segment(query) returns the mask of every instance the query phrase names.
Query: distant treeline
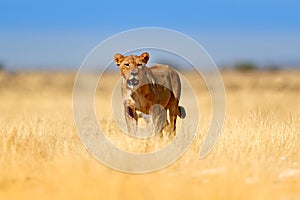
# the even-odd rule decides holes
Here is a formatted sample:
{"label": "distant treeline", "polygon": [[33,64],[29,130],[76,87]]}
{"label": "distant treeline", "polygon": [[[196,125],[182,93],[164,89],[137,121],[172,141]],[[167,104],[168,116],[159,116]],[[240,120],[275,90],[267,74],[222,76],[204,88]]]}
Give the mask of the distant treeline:
{"label": "distant treeline", "polygon": [[264,70],[278,70],[282,67],[276,66],[278,65],[273,65],[259,66],[251,62],[239,62],[235,64],[231,67],[225,67],[222,69],[229,69],[227,68],[234,69],[240,71],[251,71],[263,69]]}
{"label": "distant treeline", "polygon": [[[274,71],[282,69],[290,69],[287,67],[285,67],[281,65],[269,64],[271,65],[258,65],[253,62],[241,61],[243,62],[238,62],[234,64],[226,65],[218,65],[218,67],[222,70],[234,70],[247,72],[248,71],[263,70],[267,70]],[[183,66],[175,62],[166,61],[164,62],[158,62],[160,63],[169,65],[176,69],[180,70],[184,70],[195,69],[193,68],[189,68],[192,66],[186,67],[188,66]],[[8,67],[7,69],[4,64],[0,62],[0,71],[4,71],[6,70],[10,71]],[[38,68],[38,67],[35,69],[40,70],[45,70],[45,68]],[[116,70],[117,70],[117,68],[114,67],[109,69]],[[299,65],[295,65],[295,68],[298,68]],[[55,68],[51,68],[50,66],[49,70],[53,69],[57,69]],[[77,68],[74,67],[75,71]],[[63,69],[65,68],[60,68]]]}

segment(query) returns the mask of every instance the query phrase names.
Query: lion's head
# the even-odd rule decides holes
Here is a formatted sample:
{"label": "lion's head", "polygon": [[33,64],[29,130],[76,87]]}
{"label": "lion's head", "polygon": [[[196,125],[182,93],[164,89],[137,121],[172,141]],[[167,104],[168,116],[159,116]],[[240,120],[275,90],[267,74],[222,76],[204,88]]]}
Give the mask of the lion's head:
{"label": "lion's head", "polygon": [[146,51],[139,56],[135,55],[124,56],[120,54],[115,54],[114,57],[114,61],[119,68],[122,76],[126,81],[128,87],[132,89],[138,86],[144,78],[145,76],[145,71],[146,65],[149,59],[149,55]]}

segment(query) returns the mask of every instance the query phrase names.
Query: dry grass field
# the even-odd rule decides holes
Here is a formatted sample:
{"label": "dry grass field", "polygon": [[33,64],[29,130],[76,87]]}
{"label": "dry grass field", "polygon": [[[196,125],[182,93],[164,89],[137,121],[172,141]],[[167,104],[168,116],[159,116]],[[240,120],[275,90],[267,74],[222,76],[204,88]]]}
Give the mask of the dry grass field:
{"label": "dry grass field", "polygon": [[[72,91],[75,74],[69,73],[26,72],[11,74],[0,73],[0,200],[17,199],[152,199],[294,199],[300,199],[300,71],[257,71],[244,73],[232,71],[223,71],[222,75],[226,89],[226,119],[221,137],[214,149],[206,158],[199,160],[198,156],[200,148],[206,135],[210,118],[210,97],[203,82],[198,76],[187,73],[184,74],[195,90],[201,114],[200,119],[200,125],[195,139],[190,149],[174,164],[157,172],[137,175],[124,173],[112,170],[102,165],[88,153],[80,142],[73,119],[72,110]],[[98,111],[99,118],[105,125],[108,135],[116,144],[133,151],[143,152],[148,150],[137,145],[124,137],[114,126],[110,117],[104,118],[103,112],[109,114],[109,109]],[[103,79],[103,84],[98,87],[96,97],[98,103],[110,103],[110,98],[100,99],[101,95],[110,96],[114,81],[118,80],[119,74],[107,74]],[[159,146],[166,138],[150,140],[152,144]]]}

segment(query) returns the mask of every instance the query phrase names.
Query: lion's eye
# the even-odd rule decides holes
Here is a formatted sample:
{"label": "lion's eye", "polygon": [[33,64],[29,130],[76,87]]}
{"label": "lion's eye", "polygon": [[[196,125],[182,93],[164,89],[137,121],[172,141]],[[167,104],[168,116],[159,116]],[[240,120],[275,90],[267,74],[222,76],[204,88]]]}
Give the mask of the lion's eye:
{"label": "lion's eye", "polygon": [[129,66],[129,63],[126,63],[125,66]]}
{"label": "lion's eye", "polygon": [[138,64],[136,65],[138,66],[142,66],[142,64],[140,63]]}

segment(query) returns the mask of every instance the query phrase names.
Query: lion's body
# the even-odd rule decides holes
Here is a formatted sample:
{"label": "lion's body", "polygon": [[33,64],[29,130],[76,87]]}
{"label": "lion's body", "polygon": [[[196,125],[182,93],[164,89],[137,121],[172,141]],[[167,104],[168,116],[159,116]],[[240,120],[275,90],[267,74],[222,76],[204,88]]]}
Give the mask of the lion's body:
{"label": "lion's body", "polygon": [[160,104],[163,108],[168,109],[172,105],[172,101],[179,100],[181,88],[179,76],[177,74],[173,69],[166,65],[156,65],[149,68],[151,71],[155,81],[155,85],[147,84],[142,86],[137,89],[132,93],[132,97],[135,102],[136,109],[144,113],[149,114],[150,107],[156,104]]}
{"label": "lion's body", "polygon": [[[138,68],[136,64],[144,60],[140,58],[143,54],[140,57],[136,56],[120,57],[123,58],[121,63],[116,62],[118,66],[125,62],[125,68],[129,68],[127,72],[123,65],[120,67],[123,78],[122,89],[122,94],[125,111],[126,120],[129,131],[136,130],[132,126],[138,124],[138,118],[137,111],[147,114],[151,114],[155,128],[155,132],[161,131],[163,127],[169,124],[167,120],[167,110],[169,110],[170,126],[171,130],[175,132],[176,126],[176,120],[177,116],[184,118],[185,116],[185,112],[183,107],[178,106],[181,92],[181,85],[178,73],[173,69],[167,65],[156,65],[149,68],[145,66],[146,62],[142,66]],[[146,53],[148,57],[150,56]]]}

